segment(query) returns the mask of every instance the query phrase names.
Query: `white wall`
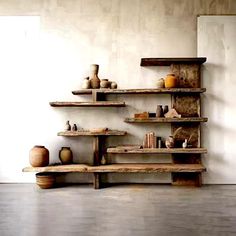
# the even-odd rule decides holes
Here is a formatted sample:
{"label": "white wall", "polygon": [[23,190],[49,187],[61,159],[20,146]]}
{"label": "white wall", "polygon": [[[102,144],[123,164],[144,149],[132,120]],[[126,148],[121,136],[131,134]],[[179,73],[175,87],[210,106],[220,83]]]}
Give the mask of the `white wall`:
{"label": "white wall", "polygon": [[[40,34],[37,39],[38,24],[36,18],[26,32],[33,32],[21,37],[25,26],[24,22],[10,42],[12,44],[5,44],[0,37],[0,44],[5,53],[0,52],[1,68],[0,76],[1,84],[0,98],[2,111],[0,121],[2,125],[0,167],[0,182],[29,182],[34,181],[34,174],[21,174],[21,169],[28,164],[28,151],[35,144],[45,145],[50,151],[50,163],[58,162],[58,152],[61,146],[71,146],[75,156],[75,161],[79,163],[92,161],[92,139],[82,137],[77,139],[57,137],[57,132],[63,129],[66,119],[84,128],[105,127],[127,130],[130,134],[126,137],[109,138],[109,144],[134,143],[140,143],[145,132],[153,130],[159,135],[164,137],[168,135],[170,131],[169,125],[162,126],[146,125],[131,125],[123,122],[124,117],[130,116],[135,112],[146,110],[155,111],[156,104],[171,104],[168,96],[158,96],[154,95],[137,97],[131,96],[113,96],[118,100],[125,100],[129,106],[125,108],[53,108],[48,105],[48,101],[61,100],[81,100],[87,98],[79,98],[72,95],[71,91],[80,88],[83,77],[87,76],[90,63],[96,63],[100,65],[99,78],[107,78],[117,81],[120,88],[141,88],[152,87],[155,79],[163,76],[168,72],[168,68],[140,68],[140,57],[193,57],[197,55],[197,14],[231,14],[236,13],[236,4],[234,0],[218,1],[183,0],[179,1],[149,0],[142,1],[134,0],[36,0],[32,1],[22,0],[0,1],[0,16],[40,16]],[[153,175],[112,175],[108,178],[112,181],[165,182],[169,180],[168,174],[157,177]],[[91,181],[90,176],[80,175],[68,175],[64,180],[71,181]],[[161,161],[161,158],[142,156],[134,160],[143,161]],[[119,158],[115,157],[114,161],[128,161],[130,157]],[[14,46],[16,50],[11,49],[11,45],[18,43],[18,37],[22,39],[18,47]],[[0,31],[3,36],[6,31]],[[32,40],[29,35],[34,35]]]}
{"label": "white wall", "polygon": [[208,171],[205,177],[205,182],[214,183],[223,183],[236,184],[236,149],[235,145],[236,127],[236,109],[235,111],[236,98],[235,94],[236,88],[236,69],[235,65],[236,59],[236,47],[235,43],[236,35],[236,16],[202,16],[198,18],[198,56],[206,55],[208,59],[207,62],[204,66],[203,75],[203,86],[207,88],[207,92],[203,98],[203,114],[209,118],[209,122],[205,124],[203,129],[204,139],[204,144],[207,146],[209,154],[205,157],[205,161]]}

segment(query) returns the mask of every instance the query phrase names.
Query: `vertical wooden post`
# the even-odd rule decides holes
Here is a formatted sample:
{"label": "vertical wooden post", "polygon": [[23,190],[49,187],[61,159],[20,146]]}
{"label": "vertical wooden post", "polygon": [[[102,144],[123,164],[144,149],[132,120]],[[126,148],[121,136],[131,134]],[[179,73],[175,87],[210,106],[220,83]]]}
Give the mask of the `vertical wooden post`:
{"label": "vertical wooden post", "polygon": [[94,182],[93,183],[94,189],[99,189],[100,187],[100,174],[98,173],[94,173]]}
{"label": "vertical wooden post", "polygon": [[99,165],[100,163],[100,141],[99,136],[94,136],[93,143],[93,164],[95,165]]}
{"label": "vertical wooden post", "polygon": [[[200,94],[193,95],[185,94],[173,94],[171,98],[172,106],[180,114],[184,117],[201,117],[200,104]],[[196,88],[200,87],[201,83],[200,78],[200,65],[196,64],[192,64],[188,65],[184,64],[174,64],[170,66],[172,71],[177,77],[179,82],[179,87],[186,88],[184,87],[192,88]],[[200,147],[200,124],[196,124],[172,123],[171,126],[173,132],[180,127],[182,128],[175,138],[176,143],[176,147],[182,148],[182,143],[186,138],[188,139],[191,135],[191,139],[189,143],[192,147]],[[202,180],[201,173],[172,173],[172,185],[184,185],[201,186]],[[181,154],[173,154],[172,159],[173,163],[181,163],[190,164],[201,163],[201,155]]]}

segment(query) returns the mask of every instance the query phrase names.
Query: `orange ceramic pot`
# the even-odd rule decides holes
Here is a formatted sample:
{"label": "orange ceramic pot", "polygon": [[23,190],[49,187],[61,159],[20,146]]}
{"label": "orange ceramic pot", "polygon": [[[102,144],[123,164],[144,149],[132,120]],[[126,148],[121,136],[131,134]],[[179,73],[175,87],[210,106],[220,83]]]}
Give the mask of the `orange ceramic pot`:
{"label": "orange ceramic pot", "polygon": [[43,146],[37,145],[30,150],[29,156],[29,160],[30,164],[34,167],[43,167],[48,165],[49,163],[49,153],[48,149]]}
{"label": "orange ceramic pot", "polygon": [[178,84],[177,83],[177,79],[174,74],[168,74],[165,79],[165,87],[168,88],[176,88]]}

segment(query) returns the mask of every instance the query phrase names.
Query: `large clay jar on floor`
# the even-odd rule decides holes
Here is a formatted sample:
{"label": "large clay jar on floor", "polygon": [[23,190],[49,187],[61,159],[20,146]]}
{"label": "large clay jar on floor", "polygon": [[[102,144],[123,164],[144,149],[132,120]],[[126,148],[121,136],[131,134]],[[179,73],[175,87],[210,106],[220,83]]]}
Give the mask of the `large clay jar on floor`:
{"label": "large clay jar on floor", "polygon": [[100,88],[100,79],[98,77],[99,65],[93,64],[90,67],[90,76],[89,76],[91,87],[92,89],[96,89]]}
{"label": "large clay jar on floor", "polygon": [[177,81],[177,79],[175,75],[173,74],[168,74],[165,79],[165,87],[168,88],[176,88],[178,86]]}
{"label": "large clay jar on floor", "polygon": [[62,147],[60,151],[59,152],[59,159],[61,160],[62,164],[69,164],[73,163],[73,155],[71,150],[70,147]]}
{"label": "large clay jar on floor", "polygon": [[29,160],[30,164],[34,167],[43,167],[48,165],[49,163],[49,153],[48,149],[43,146],[37,145],[30,150],[29,156]]}

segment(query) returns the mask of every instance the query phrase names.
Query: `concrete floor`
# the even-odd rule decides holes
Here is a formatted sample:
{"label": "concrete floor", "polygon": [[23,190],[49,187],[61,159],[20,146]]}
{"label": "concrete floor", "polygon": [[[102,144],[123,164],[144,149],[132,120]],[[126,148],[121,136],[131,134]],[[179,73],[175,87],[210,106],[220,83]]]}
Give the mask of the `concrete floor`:
{"label": "concrete floor", "polygon": [[0,236],[47,236],[76,235],[85,236],[89,235],[116,236],[124,236],[128,235],[137,236],[157,236],[167,235],[176,236],[180,235],[183,236],[187,235],[196,236],[212,235],[217,236],[236,235],[236,185],[224,185],[204,186],[201,188],[196,188],[174,187],[166,185],[121,185],[99,190],[93,190],[92,186],[84,185],[72,186],[46,190],[39,189],[36,185],[30,184],[0,184]]}

